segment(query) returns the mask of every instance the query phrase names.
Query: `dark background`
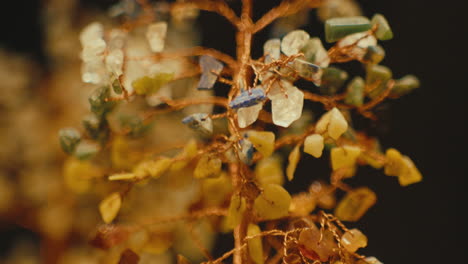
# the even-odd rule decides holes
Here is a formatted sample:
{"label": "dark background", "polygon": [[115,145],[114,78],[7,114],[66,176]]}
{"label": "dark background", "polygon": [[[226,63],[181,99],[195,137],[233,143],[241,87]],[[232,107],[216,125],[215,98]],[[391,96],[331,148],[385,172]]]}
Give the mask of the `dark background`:
{"label": "dark background", "polygon": [[[466,190],[463,179],[468,176],[466,169],[467,133],[468,109],[465,97],[467,71],[466,66],[467,32],[466,11],[461,5],[464,1],[390,0],[360,0],[365,14],[370,17],[377,12],[384,14],[390,22],[395,36],[393,40],[381,43],[388,55],[382,63],[390,67],[397,78],[409,73],[415,74],[421,79],[422,87],[415,92],[385,105],[379,112],[380,122],[373,126],[368,124],[363,125],[370,133],[379,137],[384,148],[394,147],[412,158],[424,176],[423,182],[407,187],[400,187],[395,178],[384,176],[382,172],[364,168],[359,170],[358,174],[351,184],[355,185],[366,184],[378,193],[378,202],[357,225],[369,237],[369,246],[364,250],[364,254],[377,257],[386,264],[395,263],[403,264],[422,263],[464,263],[462,256],[467,245],[466,240],[462,240],[465,222],[461,218],[467,208],[461,193]],[[15,51],[28,53],[46,66],[47,62],[42,50],[39,17],[40,0],[2,1],[0,21],[0,45]],[[201,13],[200,26],[203,30],[203,45],[216,48],[234,55],[234,31],[230,25],[216,15]],[[308,159],[300,165],[298,175],[315,175],[298,179],[288,186],[294,190],[303,189],[315,177],[324,173],[323,162]],[[9,242],[19,232],[0,229],[0,253],[6,249]],[[280,1],[255,0],[255,12],[257,16]],[[323,36],[322,26],[311,15],[310,24],[304,28],[312,35]],[[257,57],[261,52],[262,43],[268,38],[267,29],[255,38],[253,54]],[[110,0],[94,1],[81,1],[89,7],[104,7],[115,2]],[[220,251],[228,248],[229,239],[222,238]]]}

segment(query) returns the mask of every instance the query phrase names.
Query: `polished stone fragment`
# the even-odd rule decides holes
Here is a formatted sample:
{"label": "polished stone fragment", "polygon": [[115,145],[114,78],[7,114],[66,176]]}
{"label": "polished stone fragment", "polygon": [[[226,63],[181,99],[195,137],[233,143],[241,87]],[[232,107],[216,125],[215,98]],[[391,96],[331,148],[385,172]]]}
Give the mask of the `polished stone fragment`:
{"label": "polished stone fragment", "polygon": [[273,123],[278,126],[287,127],[293,122],[299,119],[302,113],[304,99],[304,95],[302,91],[288,82],[282,82],[285,93],[279,92],[275,94],[272,93],[269,97],[270,97],[272,106],[272,115]]}
{"label": "polished stone fragment", "polygon": [[116,173],[118,174],[113,174],[108,177],[108,180],[113,181],[128,180],[130,180],[128,181],[137,179],[137,175],[134,173]]}
{"label": "polished stone fragment", "polygon": [[271,39],[267,41],[266,41],[263,47],[264,54],[265,58],[265,63],[269,63],[273,61],[274,60],[278,60],[280,57],[281,52],[280,47],[281,47],[281,43],[280,39]]}
{"label": "polished stone fragment", "polygon": [[384,16],[380,14],[375,14],[372,18],[371,22],[372,26],[377,26],[377,30],[376,30],[375,34],[379,40],[389,40],[393,38],[393,33],[388,23],[388,22]]}
{"label": "polished stone fragment", "polygon": [[384,58],[385,56],[385,50],[379,45],[372,45],[367,47],[366,52],[363,57],[363,60],[365,63],[376,64],[380,63]]}
{"label": "polished stone fragment", "polygon": [[123,74],[124,54],[122,50],[120,49],[115,49],[110,51],[105,60],[106,67],[109,72],[113,74],[117,77]]}
{"label": "polished stone fragment", "polygon": [[422,180],[422,175],[416,167],[410,158],[401,154],[398,150],[391,148],[386,151],[385,156],[384,173],[389,176],[397,176],[401,186],[406,186],[411,184],[416,183]]}
{"label": "polished stone fragment", "polygon": [[80,41],[82,46],[88,45],[90,43],[96,40],[97,39],[102,39],[104,34],[104,29],[102,24],[98,22],[93,22],[85,27],[81,32],[79,38],[80,36]]}
{"label": "polished stone fragment", "polygon": [[332,138],[336,140],[348,129],[348,125],[346,120],[340,111],[335,107],[329,111],[322,116],[316,124],[315,131],[316,133],[321,134],[327,133]]}
{"label": "polished stone fragment", "polygon": [[244,164],[251,165],[253,160],[253,156],[255,151],[254,147],[251,141],[246,138],[239,140],[240,148],[239,157],[240,159]]}
{"label": "polished stone fragment", "polygon": [[73,154],[77,159],[84,160],[89,159],[96,155],[99,152],[100,148],[98,144],[94,142],[86,140],[87,141],[80,141],[76,147],[76,148]]}
{"label": "polished stone fragment", "polygon": [[305,54],[304,55],[305,59],[306,60],[319,66],[323,68],[325,68],[329,66],[330,60],[327,50],[324,48],[322,42],[320,38],[315,37],[309,39],[306,44],[300,51]]}
{"label": "polished stone fragment", "polygon": [[239,195],[241,194],[233,194],[231,198],[226,219],[226,226],[231,229],[234,228],[241,222],[243,214],[246,209],[246,202],[244,198]]}
{"label": "polished stone fragment", "polygon": [[322,74],[323,72],[321,67],[317,65],[301,59],[296,59],[291,63],[293,68],[298,72],[299,76],[312,81],[318,86],[320,85],[321,81]]}
{"label": "polished stone fragment", "polygon": [[254,204],[254,208],[258,216],[263,219],[267,220],[271,220],[280,218],[284,216],[287,216],[291,201],[291,197],[289,193],[281,186],[276,184],[269,184],[263,187],[263,192],[255,199]]}
{"label": "polished stone fragment", "polygon": [[86,131],[88,136],[93,139],[102,142],[106,141],[109,137],[110,131],[109,125],[106,119],[100,119],[94,114],[89,114],[84,117],[82,121],[82,124]]}
{"label": "polished stone fragment", "polygon": [[358,261],[357,264],[384,264],[376,258],[372,256],[370,256]]}
{"label": "polished stone fragment", "polygon": [[249,141],[253,144],[256,150],[262,154],[263,158],[266,158],[272,155],[274,151],[275,138],[275,134],[273,132],[265,131],[256,131],[252,130],[247,132],[247,137]]}
{"label": "polished stone fragment", "polygon": [[255,175],[256,179],[261,186],[264,186],[268,184],[274,184],[283,185],[284,179],[283,169],[281,163],[281,159],[278,155],[274,155],[267,158],[263,158],[256,164],[255,171]]}
{"label": "polished stone fragment", "polygon": [[[355,33],[347,36],[341,39],[337,44],[338,47],[343,47],[350,46],[352,45],[362,49],[366,49],[370,46],[374,46],[377,45],[377,40],[373,35],[368,32],[358,32],[360,33]],[[359,56],[362,56],[365,54],[362,51],[359,53],[363,53]],[[359,51],[354,50],[353,52],[357,52]]]}
{"label": "polished stone fragment", "polygon": [[116,103],[111,101],[107,101],[108,98],[110,98],[110,88],[107,86],[102,86],[104,87],[100,87],[93,91],[91,95],[88,99],[88,101],[91,107],[91,111],[99,117],[103,116],[110,111],[115,107]]}
{"label": "polished stone fragment", "polygon": [[333,170],[337,170],[343,168],[351,168],[355,166],[357,159],[361,153],[361,149],[359,147],[353,146],[346,146],[348,145],[341,147],[336,147],[331,150],[331,160],[332,168]]}
{"label": "polished stone fragment", "polygon": [[315,261],[326,262],[332,257],[337,254],[338,246],[334,238],[333,233],[329,230],[319,230],[314,224],[309,228],[304,230],[300,233],[298,241],[300,246],[299,248],[303,256],[307,258]]}
{"label": "polished stone fragment", "polygon": [[371,27],[370,21],[366,17],[360,16],[356,16],[354,17],[344,17],[334,18],[328,19],[325,23],[325,35],[326,41],[330,43],[338,40],[348,35],[369,30]]}
{"label": "polished stone fragment", "polygon": [[240,108],[237,111],[237,116],[238,124],[240,128],[244,128],[247,127],[252,124],[256,121],[259,115],[259,114],[263,107],[263,103],[259,103],[252,106]]}
{"label": "polished stone fragment", "polygon": [[388,67],[380,65],[369,65],[366,70],[366,85],[372,89],[368,93],[369,98],[375,98],[381,94],[387,87],[387,83],[392,77],[392,71]]}
{"label": "polished stone fragment", "polygon": [[146,37],[150,46],[151,50],[154,52],[161,52],[164,48],[165,41],[167,30],[167,23],[165,22],[157,22],[149,25],[146,33]]}
{"label": "polished stone fragment", "polygon": [[315,134],[308,136],[305,138],[304,145],[304,152],[305,152],[317,158],[321,157],[324,147],[324,140],[322,135],[318,134]]}
{"label": "polished stone fragment", "polygon": [[172,73],[166,73],[162,72],[160,73],[155,74],[152,76],[144,76],[137,79],[132,82],[132,86],[133,86],[135,92],[139,95],[147,95],[155,93],[160,90],[161,87],[174,79],[174,74]]}
{"label": "polished stone fragment", "polygon": [[319,89],[322,94],[329,95],[334,95],[344,84],[348,78],[348,74],[346,71],[333,67],[330,67],[323,69],[323,73],[322,75],[320,87]]}
{"label": "polished stone fragment", "polygon": [[397,150],[393,148],[386,149],[385,158],[384,173],[388,176],[396,176],[400,175],[404,168],[403,155]]}
{"label": "polished stone fragment", "polygon": [[213,131],[213,126],[212,119],[207,115],[209,114],[201,113],[197,113],[188,116],[183,119],[182,123],[187,125],[188,126],[192,129],[205,135],[211,135]]}
{"label": "polished stone fragment", "polygon": [[294,174],[297,167],[297,165],[300,159],[300,150],[299,146],[296,146],[291,152],[288,157],[288,165],[286,171],[288,180],[290,181],[294,178]]}
{"label": "polished stone fragment", "polygon": [[281,50],[285,55],[290,56],[299,53],[302,48],[306,45],[310,37],[308,33],[303,30],[295,30],[290,32],[282,39],[281,44]]}
{"label": "polished stone fragment", "polygon": [[402,186],[407,186],[421,181],[422,179],[422,175],[413,162],[409,157],[405,156],[404,155],[403,160],[405,166],[404,169],[398,177],[399,183]]}
{"label": "polished stone fragment", "polygon": [[107,71],[104,62],[99,59],[100,60],[95,60],[87,62],[83,62],[82,66],[81,67],[81,79],[84,83],[99,84],[104,84],[107,79],[108,72]]}
{"label": "polished stone fragment", "polygon": [[216,177],[220,176],[222,164],[222,162],[218,157],[209,155],[205,155],[200,158],[194,171],[194,177],[197,178],[209,178]]}
{"label": "polished stone fragment", "polygon": [[100,202],[99,206],[99,210],[102,218],[105,223],[109,223],[112,222],[117,215],[120,209],[122,201],[121,198],[120,194],[118,192],[114,192],[106,197],[105,199]]}
{"label": "polished stone fragment", "polygon": [[364,95],[365,83],[364,79],[359,76],[357,76],[351,80],[347,87],[347,91],[345,99],[345,103],[359,107],[360,106],[362,106],[364,99]]}
{"label": "polished stone fragment", "polygon": [[261,236],[257,236],[261,233],[261,230],[258,225],[253,224],[249,224],[247,230],[247,236],[252,237],[254,238],[247,240],[248,249],[250,257],[255,264],[263,264],[264,262],[263,249]]}
{"label": "polished stone fragment", "polygon": [[63,151],[69,154],[71,154],[75,151],[76,147],[81,140],[81,136],[79,132],[79,131],[74,128],[66,128],[59,130],[59,140],[61,147]]}
{"label": "polished stone fragment", "polygon": [[335,216],[340,220],[354,222],[358,220],[366,213],[368,209],[374,205],[377,200],[377,196],[373,191],[366,187],[361,187],[356,189],[349,191],[338,204],[334,212]]}
{"label": "polished stone fragment", "polygon": [[249,107],[257,104],[266,99],[266,96],[264,91],[261,87],[257,87],[249,90],[244,90],[229,103],[230,108],[236,109],[241,108]]}
{"label": "polished stone fragment", "polygon": [[395,84],[392,89],[391,94],[393,96],[402,96],[407,94],[411,92],[415,89],[419,88],[420,84],[419,80],[416,76],[412,75],[407,75],[403,77],[397,80],[396,80]]}
{"label": "polished stone fragment", "polygon": [[353,253],[357,251],[359,248],[363,248],[367,246],[367,241],[368,243],[367,237],[358,229],[354,228],[347,231],[342,235],[341,239],[341,243],[344,248],[349,252]]}
{"label": "polished stone fragment", "polygon": [[208,55],[204,55],[199,57],[199,64],[201,68],[202,73],[197,88],[199,90],[205,90],[212,89],[217,79],[223,68],[223,64],[214,58]]}

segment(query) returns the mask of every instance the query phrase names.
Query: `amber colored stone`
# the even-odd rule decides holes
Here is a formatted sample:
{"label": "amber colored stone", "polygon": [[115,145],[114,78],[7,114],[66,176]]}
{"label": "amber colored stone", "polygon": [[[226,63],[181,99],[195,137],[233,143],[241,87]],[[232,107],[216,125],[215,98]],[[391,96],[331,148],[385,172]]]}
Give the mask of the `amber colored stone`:
{"label": "amber colored stone", "polygon": [[385,161],[384,173],[389,176],[397,176],[400,174],[404,167],[403,160],[403,155],[397,150],[393,148],[391,148],[386,151],[385,155],[386,163]]}
{"label": "amber colored stone", "polygon": [[405,168],[402,172],[398,177],[399,183],[402,186],[406,186],[415,183],[420,182],[422,179],[422,175],[416,167],[410,158],[404,155],[403,159],[405,166]]}
{"label": "amber colored stone", "polygon": [[200,158],[194,171],[194,177],[196,178],[200,178],[215,177],[219,176],[221,172],[222,162],[219,158],[215,156],[205,155]]}
{"label": "amber colored stone", "polygon": [[351,146],[344,146],[342,147],[336,147],[331,150],[331,160],[332,168],[333,170],[337,170],[343,168],[350,168],[355,166],[357,159],[361,153],[361,149],[359,147]]}
{"label": "amber colored stone", "polygon": [[119,264],[138,264],[140,257],[135,252],[130,249],[126,249],[121,255],[120,259],[118,263]]}
{"label": "amber colored stone", "polygon": [[291,197],[289,193],[281,186],[276,184],[270,184],[263,187],[263,192],[254,200],[254,208],[260,218],[269,220],[276,219],[287,216],[291,201]]}
{"label": "amber colored stone", "polygon": [[119,244],[127,240],[130,234],[128,230],[124,228],[114,225],[105,224],[98,227],[95,233],[89,243],[94,247],[106,250]]}
{"label": "amber colored stone", "polygon": [[262,186],[272,183],[282,185],[284,182],[284,175],[280,157],[276,155],[274,155],[267,158],[261,159],[257,164],[255,168],[255,175],[257,180],[260,184]]}
{"label": "amber colored stone", "polygon": [[348,251],[352,253],[357,251],[359,248],[363,248],[367,246],[367,242],[368,242],[367,238],[360,230],[356,229],[351,229],[344,233],[341,238],[341,243],[344,248]]}
{"label": "amber colored stone", "polygon": [[246,203],[245,199],[238,194],[234,194],[231,198],[230,204],[228,209],[228,213],[226,217],[226,226],[231,229],[237,226],[240,222],[243,214],[246,208]]}
{"label": "amber colored stone", "polygon": [[273,132],[265,131],[256,131],[252,130],[247,133],[247,136],[250,141],[258,151],[262,154],[264,158],[272,155],[274,151],[275,135]]}
{"label": "amber colored stone", "polygon": [[297,165],[300,159],[300,151],[299,146],[296,146],[291,152],[289,155],[288,160],[289,162],[286,171],[288,180],[290,181],[294,178],[294,174],[297,167]]}
{"label": "amber colored stone", "polygon": [[346,194],[344,198],[340,201],[335,209],[334,213],[337,218],[343,221],[349,221],[353,222],[358,220],[366,213],[368,209],[374,205],[377,200],[376,194],[373,191],[366,187],[362,187],[350,191]]}
{"label": "amber colored stone", "polygon": [[117,215],[120,209],[122,201],[120,195],[117,191],[107,196],[104,200],[103,199],[99,205],[99,210],[101,214],[102,218],[105,223],[110,223]]}
{"label": "amber colored stone", "polygon": [[247,242],[249,253],[249,254],[251,258],[255,264],[263,264],[264,262],[263,251],[262,240],[260,236],[255,236],[261,233],[261,231],[258,225],[253,224],[249,224],[248,227],[247,232],[247,236],[251,237],[255,237],[250,239]]}
{"label": "amber colored stone", "polygon": [[314,226],[314,227],[302,231],[299,236],[299,242],[301,253],[306,257],[313,260],[318,260],[324,262],[328,261],[331,257],[337,254],[338,252],[337,250],[338,246],[335,240],[332,232],[328,230],[320,230]]}

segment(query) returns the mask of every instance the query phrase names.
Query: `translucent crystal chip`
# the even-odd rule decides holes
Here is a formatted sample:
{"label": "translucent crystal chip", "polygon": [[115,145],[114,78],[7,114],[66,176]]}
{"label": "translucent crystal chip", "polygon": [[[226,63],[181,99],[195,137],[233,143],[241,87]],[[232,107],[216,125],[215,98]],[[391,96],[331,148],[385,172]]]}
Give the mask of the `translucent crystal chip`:
{"label": "translucent crystal chip", "polygon": [[259,114],[263,107],[263,103],[259,103],[252,106],[248,107],[239,108],[237,111],[238,124],[240,128],[244,128],[254,123],[257,119],[259,115]]}
{"label": "translucent crystal chip", "polygon": [[[285,92],[285,95],[281,92],[275,91],[271,91],[269,96],[271,100],[272,108],[272,115],[273,123],[278,126],[287,127],[293,122],[299,119],[302,113],[304,99],[304,95],[302,91],[288,82],[281,82],[282,85]],[[275,88],[279,90],[279,87]]]}
{"label": "translucent crystal chip", "polygon": [[372,46],[368,46],[365,53],[363,57],[363,61],[367,63],[373,64],[377,64],[381,62],[384,59],[385,55],[385,50],[379,45],[370,45]]}
{"label": "translucent crystal chip", "polygon": [[84,46],[83,45],[83,49],[81,53],[81,59],[85,62],[91,62],[100,61],[104,58],[104,54],[106,50],[106,42],[102,39],[97,39],[93,41],[88,43]]}
{"label": "translucent crystal chip", "polygon": [[167,23],[165,22],[158,22],[150,25],[149,25],[147,30],[146,37],[150,46],[151,50],[154,52],[161,52],[164,48],[165,41],[167,30]]}
{"label": "translucent crystal chip", "polygon": [[369,19],[365,17],[361,16],[356,16],[354,17],[344,17],[334,18],[328,19],[325,23],[325,35],[326,41],[330,43],[338,40],[346,36],[354,33],[366,31],[370,29],[371,25]]}
{"label": "translucent crystal chip", "polygon": [[250,165],[252,164],[254,152],[255,152],[254,147],[251,141],[245,138],[239,141],[240,147],[239,157],[241,161],[245,164]]}
{"label": "translucent crystal chip", "polygon": [[271,39],[267,41],[266,41],[263,47],[263,49],[265,57],[265,63],[269,63],[274,60],[278,60],[280,57],[280,53],[281,53],[280,49],[281,43],[280,39]]}
{"label": "translucent crystal chip", "polygon": [[283,170],[280,157],[276,155],[274,155],[267,158],[263,158],[256,164],[255,171],[255,176],[257,180],[261,186],[274,183],[275,184],[282,185],[284,181],[284,177]]}
{"label": "translucent crystal chip", "polygon": [[198,88],[196,89],[203,90],[212,89],[217,79],[223,68],[223,64],[214,58],[208,55],[204,55],[199,57],[199,64],[201,68],[202,73],[198,84]]}
{"label": "translucent crystal chip", "polygon": [[352,253],[357,251],[359,248],[363,248],[367,246],[367,241],[368,243],[367,237],[358,229],[354,228],[347,231],[342,235],[341,239],[341,243],[342,245],[347,251]]}
{"label": "translucent crystal chip", "polygon": [[98,22],[93,22],[85,27],[81,32],[80,35],[80,41],[82,46],[86,46],[98,39],[102,39],[104,34],[104,29],[102,24]]}
{"label": "translucent crystal chip", "polygon": [[215,206],[221,206],[226,200],[229,194],[232,193],[232,185],[231,178],[227,174],[222,172],[220,176],[216,178],[205,178],[201,183],[202,192],[201,190],[203,204],[208,207]]}
{"label": "translucent crystal chip", "polygon": [[359,147],[351,146],[345,146],[341,147],[336,147],[331,150],[331,158],[332,168],[333,170],[337,170],[343,168],[345,168],[354,167],[356,163],[357,159],[361,153],[361,149]]}
{"label": "translucent crystal chip", "polygon": [[376,195],[373,191],[366,187],[362,187],[353,190],[347,193],[339,203],[335,209],[335,216],[339,219],[343,221],[349,221],[354,222],[358,220],[366,213],[368,209],[374,205],[377,199]]}
{"label": "translucent crystal chip", "polygon": [[270,184],[263,187],[263,192],[255,199],[254,204],[254,208],[260,218],[268,220],[277,219],[282,217],[288,215],[288,211],[290,206],[291,201],[291,197],[287,191],[281,186],[276,184]]}
{"label": "translucent crystal chip", "polygon": [[94,142],[87,140],[85,141],[80,141],[76,147],[74,152],[73,155],[77,158],[81,160],[84,160],[89,159],[96,155],[99,152],[100,148],[98,144]]}
{"label": "translucent crystal chip", "polygon": [[81,136],[79,132],[79,131],[74,128],[65,128],[60,130],[59,131],[59,141],[63,151],[69,154],[73,153],[75,151],[76,147],[81,140]]}
{"label": "translucent crystal chip", "polygon": [[222,162],[218,157],[210,155],[205,155],[200,158],[194,171],[194,177],[197,178],[211,178],[220,176],[222,164]]}
{"label": "translucent crystal chip", "polygon": [[299,53],[299,52],[307,43],[310,37],[308,33],[303,30],[295,30],[290,32],[282,39],[281,44],[281,50],[285,55],[290,56]]}
{"label": "translucent crystal chip", "polygon": [[403,156],[399,151],[393,148],[390,148],[386,150],[385,157],[385,162],[384,173],[389,176],[397,176],[400,174],[404,167]]}
{"label": "translucent crystal chip", "polygon": [[256,264],[263,264],[264,262],[263,251],[262,240],[260,236],[257,235],[261,233],[261,231],[258,225],[253,224],[249,224],[247,230],[247,236],[250,237],[255,237],[253,238],[248,240],[247,243],[250,257],[253,261]]}
{"label": "translucent crystal chip", "polygon": [[308,136],[305,138],[304,145],[304,152],[305,152],[317,158],[321,157],[324,147],[324,141],[323,137],[319,134],[315,134]]}
{"label": "translucent crystal chip", "polygon": [[106,56],[105,63],[108,71],[112,73],[117,77],[123,74],[123,70],[124,56],[123,51],[119,49],[115,49],[110,51],[108,55]]}
{"label": "translucent crystal chip", "polygon": [[348,76],[347,72],[338,68],[334,67],[330,67],[323,69],[323,72],[320,85],[320,92],[323,94],[330,95],[334,95],[344,84],[348,78]]}
{"label": "translucent crystal chip", "polygon": [[102,86],[104,87],[100,87],[93,91],[91,95],[88,99],[88,101],[91,107],[91,110],[97,117],[101,117],[105,114],[113,109],[115,105],[115,102],[109,101],[106,99],[110,97],[110,88],[107,86]]}
{"label": "translucent crystal chip", "polygon": [[343,47],[347,46],[354,45],[360,48],[365,49],[369,47],[369,46],[373,46],[377,45],[377,40],[373,35],[368,33],[369,32],[361,32],[357,33],[351,34],[341,39],[337,44],[338,47]]}
{"label": "translucent crystal chip", "polygon": [[366,70],[366,85],[372,88],[373,89],[368,92],[368,96],[371,98],[375,98],[381,94],[386,88],[387,87],[387,83],[392,77],[392,72],[388,67],[380,65],[369,65]]}
{"label": "translucent crystal chip", "polygon": [[182,123],[187,125],[192,129],[203,134],[208,135],[212,134],[213,130],[213,128],[212,119],[207,115],[209,114],[199,113],[195,113],[197,114],[193,114],[186,117],[182,120]]}
{"label": "translucent crystal chip", "polygon": [[321,81],[322,72],[322,68],[321,67],[317,65],[301,59],[297,59],[292,62],[292,66],[298,73],[301,77],[311,80],[317,85],[320,85]]}
{"label": "translucent crystal chip", "polygon": [[309,39],[306,44],[301,50],[302,54],[303,53],[306,60],[319,66],[323,68],[325,68],[329,66],[330,60],[327,50],[324,48],[322,42],[320,38],[315,37]]}
{"label": "translucent crystal chip", "polygon": [[107,75],[108,75],[104,62],[99,60],[95,60],[88,62],[84,62],[81,67],[81,78],[84,83],[99,84],[104,84],[107,79]]}
{"label": "translucent crystal chip", "polygon": [[297,167],[297,165],[300,159],[300,150],[299,146],[296,146],[291,152],[288,157],[288,165],[286,171],[288,180],[290,181],[294,178],[294,174]]}
{"label": "translucent crystal chip", "polygon": [[247,132],[247,138],[251,141],[255,148],[256,149],[261,153],[264,158],[268,157],[272,155],[274,151],[275,135],[273,132],[265,131],[256,131],[252,130]]}
{"label": "translucent crystal chip", "polygon": [[249,107],[257,104],[264,100],[265,100],[266,96],[264,91],[261,87],[257,87],[249,90],[244,90],[229,103],[230,108],[236,109],[241,108]]}
{"label": "translucent crystal chip", "polygon": [[407,75],[403,77],[397,80],[396,80],[395,84],[392,89],[391,94],[391,95],[396,96],[402,96],[407,94],[411,92],[415,89],[419,88],[420,84],[419,80],[416,76],[412,75]]}
{"label": "translucent crystal chip", "polygon": [[362,106],[364,98],[365,81],[359,76],[357,76],[351,80],[347,87],[347,91],[345,99],[345,103],[356,106]]}
{"label": "translucent crystal chip", "polygon": [[119,193],[118,192],[114,192],[106,197],[99,205],[99,210],[102,218],[105,223],[109,223],[112,222],[117,215],[120,209],[121,205],[121,197]]}
{"label": "translucent crystal chip", "polygon": [[393,33],[388,23],[388,22],[384,16],[380,14],[375,14],[372,18],[371,22],[372,26],[377,26],[377,30],[376,30],[375,34],[379,40],[389,40],[393,38]]}
{"label": "translucent crystal chip", "polygon": [[86,191],[91,187],[92,179],[102,176],[102,172],[99,167],[95,165],[90,161],[83,161],[70,157],[65,162],[63,168],[63,172],[64,182],[66,186],[71,190],[76,193],[82,193]]}
{"label": "translucent crystal chip", "polygon": [[300,246],[299,248],[303,256],[316,261],[327,262],[331,257],[335,255],[338,247],[337,243],[335,241],[333,234],[330,230],[325,230],[321,231],[314,225],[309,228],[310,229],[305,229],[300,233],[298,241]]}

